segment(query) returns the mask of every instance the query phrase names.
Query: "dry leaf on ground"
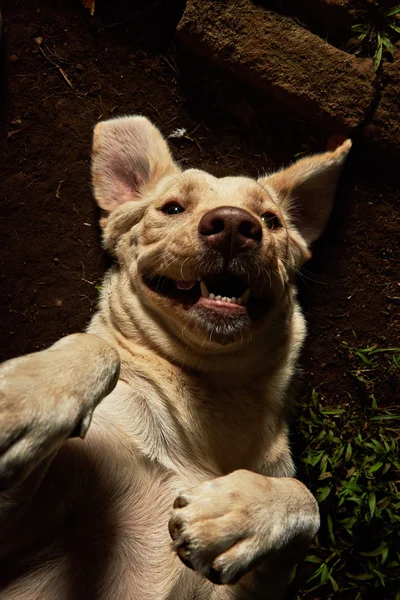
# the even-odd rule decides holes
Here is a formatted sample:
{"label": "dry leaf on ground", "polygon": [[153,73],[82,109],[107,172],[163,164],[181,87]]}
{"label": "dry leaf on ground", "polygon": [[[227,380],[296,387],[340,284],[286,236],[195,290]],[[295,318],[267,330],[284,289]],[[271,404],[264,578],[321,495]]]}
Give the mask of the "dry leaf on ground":
{"label": "dry leaf on ground", "polygon": [[87,8],[91,11],[90,12],[91,16],[93,16],[95,9],[95,0],[81,0],[82,4]]}

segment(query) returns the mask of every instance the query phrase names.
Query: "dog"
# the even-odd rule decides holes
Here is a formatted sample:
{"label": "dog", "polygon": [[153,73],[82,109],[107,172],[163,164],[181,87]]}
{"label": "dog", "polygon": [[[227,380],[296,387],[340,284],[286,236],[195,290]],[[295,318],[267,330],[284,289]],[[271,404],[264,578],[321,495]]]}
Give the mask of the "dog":
{"label": "dog", "polygon": [[323,231],[331,211],[338,179],[351,145],[350,139],[334,150],[298,160],[289,167],[256,180],[241,176],[218,178],[198,169],[182,170],[174,160],[160,131],[144,116],[115,118],[95,125],[92,170],[94,196],[101,210],[104,248],[117,259],[105,277],[98,309],[86,332],[67,336],[46,350],[10,360],[0,367],[0,600],[234,600],[283,598],[294,566],[320,527],[317,501],[296,476],[288,441],[287,418],[292,405],[292,383],[307,328],[296,298],[296,272],[310,256],[310,247]]}

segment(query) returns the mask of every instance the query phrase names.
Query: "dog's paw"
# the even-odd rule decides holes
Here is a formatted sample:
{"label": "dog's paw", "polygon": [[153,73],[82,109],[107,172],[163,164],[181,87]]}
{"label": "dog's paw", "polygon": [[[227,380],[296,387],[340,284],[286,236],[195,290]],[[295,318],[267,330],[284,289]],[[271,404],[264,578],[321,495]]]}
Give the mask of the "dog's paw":
{"label": "dog's paw", "polygon": [[77,435],[84,436],[90,424],[92,414],[99,401],[112,390],[118,379],[119,367],[119,358],[117,352],[97,336],[82,334],[76,334],[62,339],[46,350],[14,359],[0,365],[0,491],[11,487],[25,478],[36,465],[57,450],[66,438]]}
{"label": "dog's paw", "polygon": [[242,470],[204,483],[176,498],[172,517],[169,523],[169,529],[177,554],[185,565],[197,571],[214,583],[221,584],[231,584],[237,582],[243,575],[280,551],[294,544],[304,547],[312,539],[319,527],[319,513],[316,501],[307,489],[297,480],[288,478],[269,478],[247,471]]}

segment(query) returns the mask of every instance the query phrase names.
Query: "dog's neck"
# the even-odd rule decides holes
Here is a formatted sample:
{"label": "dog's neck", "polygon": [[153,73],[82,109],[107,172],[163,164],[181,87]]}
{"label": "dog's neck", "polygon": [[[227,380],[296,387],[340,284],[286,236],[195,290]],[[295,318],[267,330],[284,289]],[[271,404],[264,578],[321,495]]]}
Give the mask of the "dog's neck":
{"label": "dog's neck", "polygon": [[257,463],[284,426],[284,420],[282,396],[287,394],[305,333],[304,321],[292,291],[271,315],[269,328],[242,351],[216,355],[198,353],[150,321],[144,326],[140,305],[133,304],[129,280],[120,273],[106,276],[100,309],[89,328],[89,332],[103,336],[118,349],[121,359],[121,379],[132,391],[132,399],[125,402],[121,409],[126,421],[131,423],[132,434],[140,448],[141,422],[153,423],[155,445],[157,461],[168,468],[182,461],[207,467],[210,473],[222,473],[237,468],[258,468]]}

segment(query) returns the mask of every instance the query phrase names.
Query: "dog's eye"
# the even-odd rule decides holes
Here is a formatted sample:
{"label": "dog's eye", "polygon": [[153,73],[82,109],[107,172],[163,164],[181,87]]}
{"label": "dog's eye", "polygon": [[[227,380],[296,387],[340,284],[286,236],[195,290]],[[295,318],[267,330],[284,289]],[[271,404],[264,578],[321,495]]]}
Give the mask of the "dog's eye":
{"label": "dog's eye", "polygon": [[163,206],[161,210],[164,214],[171,215],[176,215],[184,212],[185,209],[178,203],[176,202],[170,202]]}
{"label": "dog's eye", "polygon": [[261,218],[269,229],[274,230],[275,230],[281,227],[281,223],[279,219],[274,213],[270,212],[265,212],[261,217]]}

